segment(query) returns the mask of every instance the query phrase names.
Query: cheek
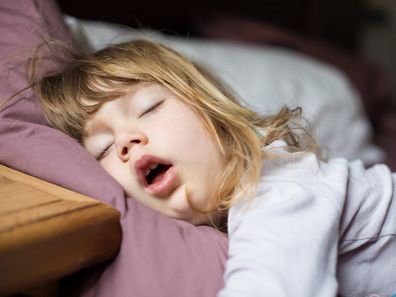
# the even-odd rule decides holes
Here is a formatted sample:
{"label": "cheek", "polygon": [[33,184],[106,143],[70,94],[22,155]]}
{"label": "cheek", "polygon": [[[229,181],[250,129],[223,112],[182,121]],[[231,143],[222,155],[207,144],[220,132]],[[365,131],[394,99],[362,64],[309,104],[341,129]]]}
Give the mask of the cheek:
{"label": "cheek", "polygon": [[180,119],[179,124],[175,124],[172,128],[172,135],[174,143],[178,144],[180,150],[182,150],[187,153],[191,152],[195,152],[201,156],[205,156],[205,154],[214,151],[214,142],[212,138],[208,133],[201,122],[193,115],[189,118]]}
{"label": "cheek", "polygon": [[172,143],[177,144],[177,148],[180,154],[185,156],[191,162],[195,164],[197,170],[205,172],[201,173],[209,176],[212,170],[217,171],[222,163],[223,158],[213,136],[208,132],[199,118],[191,111],[189,110],[179,114],[178,123],[174,125],[171,137],[173,137]]}
{"label": "cheek", "polygon": [[108,173],[114,177],[115,177],[116,174],[118,170],[117,171],[117,166],[115,161],[111,155],[106,157],[103,160],[99,161],[101,165]]}
{"label": "cheek", "polygon": [[156,128],[157,134],[160,130],[161,138],[165,141],[169,141],[174,145],[182,149],[190,149],[199,145],[202,141],[206,142],[208,137],[203,137],[206,131],[198,116],[189,108],[182,103],[177,101],[170,101],[167,113],[163,113],[161,116],[154,118],[159,121],[152,125]]}
{"label": "cheek", "polygon": [[121,185],[124,190],[128,195],[132,196],[137,191],[133,191],[134,187],[133,187],[131,174],[127,167],[122,165],[119,161],[114,159],[112,156],[108,156],[108,157],[101,161],[100,162],[100,163],[105,170]]}
{"label": "cheek", "polygon": [[213,187],[217,186],[216,181],[224,166],[224,159],[220,152],[220,151],[215,142],[208,134],[205,130],[197,130],[195,134],[189,134],[194,136],[187,140],[183,143],[184,147],[180,147],[180,152],[184,154],[185,160],[189,166],[185,168],[189,180],[193,182],[194,192],[196,193],[198,200],[207,199],[211,192],[213,192]]}

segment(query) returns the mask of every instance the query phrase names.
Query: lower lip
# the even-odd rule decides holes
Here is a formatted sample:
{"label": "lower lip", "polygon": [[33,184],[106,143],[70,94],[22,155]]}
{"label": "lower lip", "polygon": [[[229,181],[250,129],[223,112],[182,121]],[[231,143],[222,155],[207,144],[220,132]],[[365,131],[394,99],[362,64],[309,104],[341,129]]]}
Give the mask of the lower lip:
{"label": "lower lip", "polygon": [[167,170],[162,178],[158,181],[153,184],[147,185],[145,188],[149,193],[153,195],[158,196],[166,195],[171,189],[173,185],[176,178],[176,169],[172,166]]}

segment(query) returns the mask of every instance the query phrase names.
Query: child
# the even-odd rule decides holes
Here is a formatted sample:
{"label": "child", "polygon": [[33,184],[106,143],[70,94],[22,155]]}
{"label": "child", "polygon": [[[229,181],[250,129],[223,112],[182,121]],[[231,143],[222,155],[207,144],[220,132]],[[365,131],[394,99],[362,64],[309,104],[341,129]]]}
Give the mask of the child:
{"label": "child", "polygon": [[218,296],[334,296],[338,293],[342,296],[389,296],[396,291],[396,210],[394,189],[396,178],[384,165],[365,170],[360,162],[347,163],[343,158],[322,163],[315,155],[316,146],[308,131],[302,123],[299,109],[291,110],[284,108],[276,115],[265,117],[239,105],[234,96],[212,74],[165,46],[144,40],[115,45],[93,54],[76,56],[75,60],[64,72],[48,76],[41,80],[36,89],[48,120],[53,126],[77,139],[122,186],[127,196],[134,197],[143,204],[171,217],[197,224],[221,225],[227,215],[230,244],[225,277],[225,286]]}

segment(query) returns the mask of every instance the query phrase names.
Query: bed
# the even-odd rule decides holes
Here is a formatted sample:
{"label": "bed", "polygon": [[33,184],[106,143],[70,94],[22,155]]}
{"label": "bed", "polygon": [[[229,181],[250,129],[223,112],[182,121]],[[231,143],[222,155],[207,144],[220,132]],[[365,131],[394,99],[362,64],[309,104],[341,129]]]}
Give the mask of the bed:
{"label": "bed", "polygon": [[[361,158],[368,165],[385,160],[395,171],[395,162],[390,153],[396,147],[392,137],[396,130],[395,113],[391,106],[391,96],[385,76],[373,66],[312,41],[294,36],[285,31],[246,19],[226,16],[198,24],[196,28],[206,39],[184,38],[150,31],[138,32],[114,24],[86,21],[70,16],[63,16],[54,2],[49,0],[7,0],[0,3],[0,52],[1,56],[0,91],[3,100],[27,86],[25,61],[44,35],[59,39],[81,49],[95,50],[109,43],[149,35],[216,69],[227,83],[234,87],[247,104],[263,112],[272,112],[284,104],[303,106],[328,157],[344,156],[350,159]],[[94,262],[88,261],[82,266],[15,288],[8,294],[60,278],[58,294],[63,296],[215,296],[222,285],[222,276],[227,253],[227,236],[207,226],[196,226],[166,217],[137,203],[133,198],[125,198],[121,188],[77,142],[47,126],[31,89],[20,93],[0,110],[0,163],[8,167],[93,198],[117,211],[113,214],[118,223],[102,234],[108,236],[115,234],[118,226],[122,234],[122,241],[114,240],[115,244],[110,253]],[[43,48],[45,58],[41,71],[54,71],[61,68],[63,63],[52,58],[59,53],[55,47]],[[97,243],[99,252],[104,249],[103,241]],[[233,43],[238,40],[246,44]]]}

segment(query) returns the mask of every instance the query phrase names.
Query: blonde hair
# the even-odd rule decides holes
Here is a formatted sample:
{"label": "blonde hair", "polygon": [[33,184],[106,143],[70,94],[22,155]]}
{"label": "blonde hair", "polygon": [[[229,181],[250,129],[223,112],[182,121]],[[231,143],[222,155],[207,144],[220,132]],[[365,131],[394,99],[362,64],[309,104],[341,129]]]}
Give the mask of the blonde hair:
{"label": "blonde hair", "polygon": [[[173,50],[163,45],[146,40],[137,40],[110,46],[93,54],[75,55],[74,60],[63,72],[44,77],[35,88],[47,119],[52,126],[68,134],[82,143],[84,122],[101,107],[104,102],[115,99],[124,93],[128,86],[142,82],[156,82],[166,87],[195,111],[218,146],[220,152],[226,161],[225,167],[221,172],[210,205],[205,209],[198,209],[189,201],[193,208],[203,213],[211,213],[215,210],[224,213],[242,196],[252,196],[260,176],[262,159],[277,157],[262,148],[277,139],[284,139],[290,151],[312,151],[317,147],[301,120],[301,109],[290,110],[285,107],[276,115],[266,117],[239,104],[232,92],[211,73]],[[82,98],[98,103],[94,105],[85,105]],[[264,128],[266,133],[260,133]]]}

